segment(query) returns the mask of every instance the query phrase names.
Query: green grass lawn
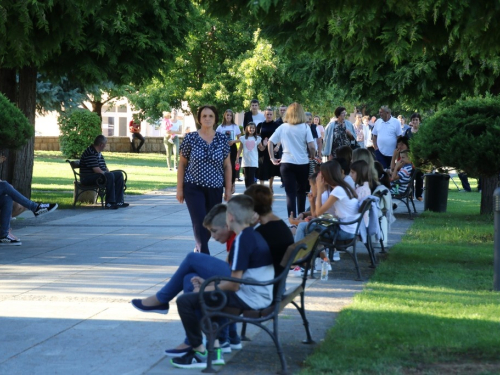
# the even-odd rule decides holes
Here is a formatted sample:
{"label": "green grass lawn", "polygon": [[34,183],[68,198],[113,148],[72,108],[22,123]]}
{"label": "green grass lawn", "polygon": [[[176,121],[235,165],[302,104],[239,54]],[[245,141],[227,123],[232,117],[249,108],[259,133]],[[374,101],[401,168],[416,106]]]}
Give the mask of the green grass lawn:
{"label": "green grass lawn", "polygon": [[[143,194],[148,191],[176,186],[176,172],[167,170],[164,154],[151,154],[113,153],[103,153],[109,170],[120,169],[126,170],[128,177],[126,194]],[[69,164],[65,162],[66,158],[60,152],[48,151],[35,151],[32,191],[32,200],[39,201],[57,202],[61,208],[68,208],[72,206],[73,200],[73,184],[74,178]]]}
{"label": "green grass lawn", "polygon": [[492,292],[493,282],[493,218],[479,216],[480,193],[458,193],[451,184],[447,213],[437,213],[425,212],[418,217],[400,244],[393,247],[386,261],[382,262],[362,293],[356,296],[352,305],[341,312],[334,327],[329,331],[325,340],[308,359],[303,374],[500,374],[500,292]]}

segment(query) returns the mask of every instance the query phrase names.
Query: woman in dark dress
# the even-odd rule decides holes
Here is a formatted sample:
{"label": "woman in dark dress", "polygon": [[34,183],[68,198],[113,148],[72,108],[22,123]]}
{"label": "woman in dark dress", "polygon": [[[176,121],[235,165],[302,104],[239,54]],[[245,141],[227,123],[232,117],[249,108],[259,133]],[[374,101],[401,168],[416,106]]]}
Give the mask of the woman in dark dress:
{"label": "woman in dark dress", "polygon": [[[263,185],[265,181],[269,180],[269,188],[273,193],[273,182],[275,176],[280,176],[279,167],[274,165],[271,161],[267,148],[268,141],[271,136],[279,126],[273,119],[273,109],[267,108],[264,113],[266,121],[262,122],[257,125],[257,133],[261,138],[261,143],[264,147],[264,149],[259,151],[259,164],[256,176],[259,180],[261,185]],[[275,153],[279,152],[279,145],[274,148]]]}

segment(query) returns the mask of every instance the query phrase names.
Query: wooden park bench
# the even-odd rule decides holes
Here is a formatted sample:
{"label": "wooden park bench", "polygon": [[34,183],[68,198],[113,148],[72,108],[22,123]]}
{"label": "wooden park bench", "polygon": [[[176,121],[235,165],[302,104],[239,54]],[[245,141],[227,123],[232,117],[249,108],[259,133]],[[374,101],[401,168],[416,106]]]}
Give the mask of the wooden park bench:
{"label": "wooden park bench", "polygon": [[[282,260],[281,265],[285,269],[282,273],[273,279],[266,282],[259,282],[249,279],[239,279],[230,277],[216,276],[207,279],[200,288],[200,299],[202,314],[201,326],[207,337],[207,348],[209,352],[207,367],[203,372],[211,373],[215,372],[212,363],[214,348],[214,342],[223,328],[232,322],[243,322],[242,338],[244,338],[247,323],[255,325],[269,334],[276,346],[278,355],[280,359],[282,368],[281,374],[288,374],[287,366],[279,336],[279,314],[290,303],[294,305],[301,315],[306,332],[306,339],[302,343],[309,344],[315,343],[312,339],[306,315],[305,304],[305,293],[308,270],[313,260],[319,240],[320,233],[312,232],[302,240],[289,246]],[[223,295],[218,286],[221,281],[230,281],[241,284],[261,286],[274,285],[274,300],[269,307],[258,310],[248,310],[242,311],[238,309],[225,306],[226,301],[225,297],[219,299],[221,303],[217,306],[208,306],[203,297],[204,290],[210,284],[214,283],[216,289],[210,292],[215,298]],[[286,289],[286,281],[290,267],[299,265],[305,268],[300,285]],[[213,318],[228,318],[228,322],[219,326]],[[269,321],[273,321],[272,328],[263,324]],[[296,297],[301,297],[299,302],[294,301]]]}
{"label": "wooden park bench", "polygon": [[[86,185],[82,184],[81,180],[80,167],[80,160],[71,160],[67,159],[66,162],[68,162],[70,165],[74,175],[74,199],[73,208],[75,208],[77,202],[79,197],[83,194],[87,192],[93,192],[92,196],[91,203],[95,204],[98,198],[100,198],[102,208],[104,208],[104,200],[106,193],[106,179],[105,175],[102,175],[97,179],[95,184],[91,185]],[[124,170],[118,170],[123,173],[124,181],[124,191],[126,190],[127,174]]]}

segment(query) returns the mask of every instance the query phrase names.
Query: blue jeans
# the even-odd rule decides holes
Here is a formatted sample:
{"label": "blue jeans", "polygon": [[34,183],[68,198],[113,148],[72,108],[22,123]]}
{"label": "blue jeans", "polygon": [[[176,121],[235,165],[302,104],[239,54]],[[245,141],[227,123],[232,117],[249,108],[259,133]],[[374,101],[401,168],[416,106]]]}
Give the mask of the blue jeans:
{"label": "blue jeans", "polygon": [[[169,281],[156,295],[157,299],[163,303],[167,303],[173,299],[180,292],[188,293],[193,292],[194,287],[190,281],[195,275],[206,279],[212,276],[230,276],[231,272],[229,264],[217,258],[201,253],[189,253],[181,263],[177,270]],[[229,331],[236,332],[236,325],[233,323],[224,329],[219,338],[223,342],[227,340]],[[184,342],[189,345],[187,338]]]}
{"label": "blue jeans", "polygon": [[[301,222],[297,227],[296,232],[294,237],[294,241],[297,242],[303,239],[306,235],[306,231],[307,225],[310,223],[306,222]],[[355,234],[347,232],[343,230],[339,227],[336,238],[336,240],[348,240],[354,238]],[[313,223],[310,228],[309,227],[311,233],[318,225],[314,223]]]}
{"label": "blue jeans", "polygon": [[10,226],[10,218],[11,220],[13,202],[12,198],[6,195],[0,195],[0,238],[6,237],[8,234]]}
{"label": "blue jeans", "polygon": [[175,296],[186,288],[186,291],[192,291],[193,287],[190,283],[191,278],[196,275],[204,279],[206,279],[212,276],[230,276],[231,272],[229,264],[222,260],[203,253],[189,253],[183,260],[174,274],[168,282],[161,290],[157,292],[156,296],[159,301],[163,303],[167,303],[172,300]]}
{"label": "blue jeans", "polygon": [[18,203],[22,206],[34,212],[38,206],[37,203],[32,201],[25,197],[11,186],[8,182],[4,181],[0,181],[0,195],[7,195],[12,198],[13,201]]}

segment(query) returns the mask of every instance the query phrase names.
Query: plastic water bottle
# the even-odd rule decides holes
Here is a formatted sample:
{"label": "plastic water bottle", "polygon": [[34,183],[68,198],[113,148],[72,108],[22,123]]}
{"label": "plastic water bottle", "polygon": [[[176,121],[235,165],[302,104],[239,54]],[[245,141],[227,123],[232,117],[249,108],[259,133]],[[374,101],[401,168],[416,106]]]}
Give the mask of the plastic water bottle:
{"label": "plastic water bottle", "polygon": [[329,260],[326,256],[323,260],[321,270],[321,280],[324,281],[328,280],[328,268]]}

